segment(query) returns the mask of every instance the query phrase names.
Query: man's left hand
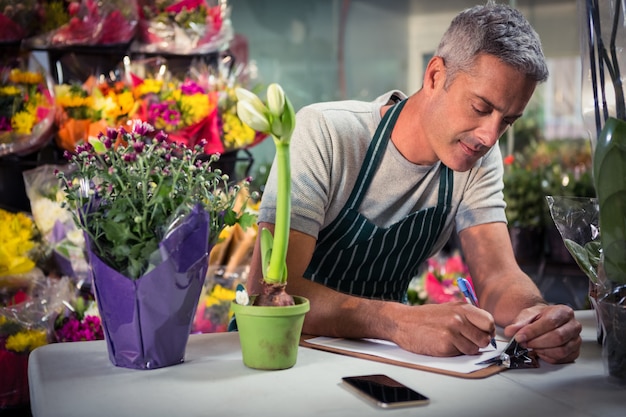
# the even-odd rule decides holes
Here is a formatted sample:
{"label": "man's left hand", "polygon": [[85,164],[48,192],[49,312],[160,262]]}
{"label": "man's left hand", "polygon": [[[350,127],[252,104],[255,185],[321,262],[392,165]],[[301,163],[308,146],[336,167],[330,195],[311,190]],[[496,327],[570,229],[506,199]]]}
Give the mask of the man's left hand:
{"label": "man's left hand", "polygon": [[572,362],[579,356],[582,340],[580,336],[582,325],[575,319],[574,312],[570,307],[563,305],[539,305],[522,310],[513,323],[504,329],[505,336],[510,337],[514,336],[517,342],[524,347],[531,349],[542,359],[551,364]]}

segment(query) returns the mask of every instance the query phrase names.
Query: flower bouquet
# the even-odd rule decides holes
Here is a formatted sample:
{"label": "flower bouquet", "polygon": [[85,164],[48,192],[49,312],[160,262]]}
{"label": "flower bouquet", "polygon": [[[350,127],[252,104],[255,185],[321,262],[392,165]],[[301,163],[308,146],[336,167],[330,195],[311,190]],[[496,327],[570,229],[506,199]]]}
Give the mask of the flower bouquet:
{"label": "flower bouquet", "polygon": [[413,279],[407,294],[409,303],[416,305],[430,303],[439,304],[448,302],[461,301],[465,300],[464,295],[459,288],[457,284],[457,278],[461,277],[466,278],[471,284],[471,279],[468,268],[463,261],[462,257],[457,250],[449,256],[446,256],[441,253],[427,260],[427,269],[419,276]]}
{"label": "flower bouquet", "polygon": [[51,137],[54,124],[55,113],[51,82],[42,68],[31,70],[24,69],[22,64],[17,66],[0,68],[0,157],[12,153],[23,154],[35,150],[43,145]]}
{"label": "flower bouquet", "polygon": [[2,378],[0,378],[0,410],[10,407],[20,406],[29,403],[29,394],[27,374],[28,358],[30,352],[36,348],[53,341],[53,330],[55,317],[64,310],[64,302],[70,301],[73,296],[72,288],[67,279],[53,280],[46,278],[41,274],[29,287],[16,292],[6,304],[0,304],[0,369],[2,369]]}
{"label": "flower bouquet", "polygon": [[100,318],[94,301],[90,298],[80,295],[76,295],[72,300],[65,303],[66,307],[62,313],[58,315],[54,321],[53,342],[74,342],[83,341],[104,340],[104,334]]}
{"label": "flower bouquet", "polygon": [[[219,147],[215,146],[215,142],[220,143],[217,122],[217,93],[209,90],[209,74],[207,68],[199,64],[195,67],[191,67],[188,74],[182,79],[175,78],[167,70],[167,64],[157,60],[149,60],[131,63],[130,76],[132,83],[132,90],[138,102],[137,111],[132,115],[168,133],[168,140],[177,143],[190,147],[196,146],[200,140],[205,140],[204,153],[211,154],[221,151]],[[141,77],[137,74],[146,74]]]}
{"label": "flower bouquet", "polygon": [[83,84],[63,84],[55,86],[55,101],[59,110],[56,122],[58,129],[56,137],[56,144],[62,149],[73,152],[77,144],[85,143],[89,136],[96,137],[101,133],[105,132],[107,127],[115,128],[124,126],[137,109],[139,104],[135,98],[132,90],[125,82],[118,80],[114,81],[90,76]]}
{"label": "flower bouquet", "polygon": [[246,87],[250,84],[250,79],[247,65],[242,64],[230,65],[230,62],[220,61],[217,67],[217,76],[209,78],[214,81],[210,89],[218,93],[218,130],[220,134],[221,141],[220,142],[222,149],[216,144],[219,152],[224,152],[253,147],[265,139],[268,135],[267,133],[254,129],[240,119],[237,110],[237,104],[239,100],[236,93],[237,88]]}
{"label": "flower bouquet", "polygon": [[105,132],[107,127],[117,128],[124,126],[132,119],[139,119],[167,133],[167,140],[192,148],[205,139],[203,153],[207,155],[218,153],[223,154],[254,146],[268,136],[255,130],[240,121],[236,111],[237,100],[234,90],[244,83],[245,69],[238,65],[235,71],[222,63],[215,70],[200,62],[193,63],[184,76],[176,77],[170,72],[167,61],[161,58],[143,60],[127,60],[120,69],[115,80],[105,80],[91,76],[82,84],[64,84],[55,86],[56,102],[59,108],[57,143],[61,148],[73,152],[77,144],[82,144],[90,137]]}
{"label": "flower bouquet", "polygon": [[34,33],[38,26],[39,20],[38,18],[39,4],[37,0],[0,0],[0,43],[18,42]]}
{"label": "flower bouquet", "polygon": [[183,361],[186,343],[206,273],[210,249],[225,226],[238,223],[246,226],[254,222],[254,217],[245,211],[245,205],[239,213],[233,209],[237,195],[248,183],[231,186],[219,170],[212,170],[211,163],[219,159],[216,154],[204,162],[198,159],[205,143],[200,143],[193,149],[168,141],[166,132],[155,132],[151,125],[136,120],[131,131],[111,129],[77,148],[75,154],[68,156],[77,169],[70,174],[60,173],[68,203],[72,208],[77,226],[85,232],[97,303],[101,314],[111,361],[118,366],[147,369],[172,365]]}
{"label": "flower bouquet", "polygon": [[182,55],[194,54],[199,55],[220,50],[233,38],[233,31],[229,16],[229,9],[225,0],[140,0],[141,12],[137,40],[132,46],[133,52],[154,53],[164,53]]}
{"label": "flower bouquet", "polygon": [[69,169],[65,166],[45,165],[23,172],[26,193],[29,198],[32,216],[41,237],[42,252],[44,259],[50,259],[47,263],[48,273],[61,276],[68,276],[80,289],[84,285],[90,285],[91,277],[84,253],[85,245],[83,233],[75,226],[70,210],[64,206],[65,200],[65,195],[55,174],[60,169]]}
{"label": "flower bouquet", "polygon": [[215,70],[201,62],[193,63],[184,77],[175,77],[168,69],[167,61],[160,59],[149,59],[130,62],[124,70],[126,83],[132,86],[133,94],[137,101],[136,110],[133,116],[168,132],[169,140],[191,147],[196,145],[201,139],[206,139],[204,153],[208,155],[216,153],[220,154],[254,146],[268,136],[251,128],[240,120],[236,110],[237,100],[235,89],[244,85],[245,66],[238,66],[234,69],[220,62]]}
{"label": "flower bouquet", "polygon": [[24,212],[12,213],[0,208],[0,305],[6,297],[19,290],[29,289],[32,285],[44,273],[37,267],[36,256],[38,241],[38,232],[32,219]]}
{"label": "flower bouquet", "polygon": [[245,284],[248,272],[248,266],[243,266],[228,269],[222,265],[211,265],[209,269],[197,310],[195,314],[192,329],[192,333],[206,333],[223,332],[227,331],[228,325],[233,313],[230,308],[231,301],[236,297],[236,286]]}
{"label": "flower bouquet", "polygon": [[111,0],[107,1],[85,0],[75,0],[67,3],[67,7],[61,2],[53,1],[44,8],[43,27],[48,30],[25,40],[25,46],[32,49],[53,48],[64,48],[72,46],[103,46],[127,44],[133,39],[138,22],[138,12],[136,0]]}

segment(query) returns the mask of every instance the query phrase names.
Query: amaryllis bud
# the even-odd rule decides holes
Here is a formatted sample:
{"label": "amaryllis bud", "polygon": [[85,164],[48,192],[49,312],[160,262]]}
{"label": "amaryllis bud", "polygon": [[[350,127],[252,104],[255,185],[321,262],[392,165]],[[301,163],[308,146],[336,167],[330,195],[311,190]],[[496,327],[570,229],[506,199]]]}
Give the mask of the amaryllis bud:
{"label": "amaryllis bud", "polygon": [[289,141],[295,127],[296,122],[295,111],[292,104],[289,99],[285,96],[285,102],[284,111],[281,116],[282,130],[283,140]]}
{"label": "amaryllis bud", "polygon": [[270,131],[270,126],[264,111],[265,107],[262,103],[260,108],[256,106],[250,101],[242,100],[237,102],[237,114],[242,121],[253,129],[257,131],[266,133]]}
{"label": "amaryllis bud", "polygon": [[276,83],[273,83],[268,86],[267,91],[267,98],[268,108],[271,114],[277,117],[281,116],[284,110],[285,104],[285,95],[283,90],[281,86]]}
{"label": "amaryllis bud", "polygon": [[247,101],[251,103],[255,107],[259,110],[258,111],[264,114],[266,113],[267,109],[265,105],[257,95],[253,93],[246,89],[239,87],[235,88],[235,92],[238,101]]}

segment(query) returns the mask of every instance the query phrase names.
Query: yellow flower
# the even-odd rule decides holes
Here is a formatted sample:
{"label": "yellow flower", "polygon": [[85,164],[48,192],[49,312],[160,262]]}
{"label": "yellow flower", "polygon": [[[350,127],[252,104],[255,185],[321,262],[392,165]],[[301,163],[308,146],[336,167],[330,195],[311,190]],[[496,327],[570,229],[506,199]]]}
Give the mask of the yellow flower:
{"label": "yellow flower", "polygon": [[129,114],[135,106],[135,101],[133,97],[132,92],[126,91],[117,95],[117,102],[119,106],[119,110],[121,114]]}
{"label": "yellow flower", "polygon": [[87,107],[89,108],[93,106],[93,97],[89,96],[85,97],[81,97],[76,95],[63,95],[56,98],[56,103],[60,106],[64,108],[70,108]]}
{"label": "yellow flower", "polygon": [[9,86],[0,87],[0,95],[7,96],[15,96],[21,94],[21,90],[17,87],[13,85],[7,85]]}
{"label": "yellow flower", "polygon": [[205,303],[206,307],[209,307],[223,303],[225,301],[230,301],[234,299],[236,294],[235,291],[224,287],[218,284],[216,284],[213,288],[211,292],[207,297]]}
{"label": "yellow flower", "polygon": [[215,107],[215,103],[211,103],[207,95],[205,94],[198,93],[191,95],[182,95],[180,98],[180,107],[184,125],[188,126],[196,123],[208,116]]}
{"label": "yellow flower", "polygon": [[235,115],[231,113],[225,113],[222,115],[223,125],[223,140],[225,148],[234,149],[244,147],[252,143],[254,140],[256,133],[252,128],[245,124]]}
{"label": "yellow flower", "polygon": [[35,267],[35,263],[28,256],[30,251],[34,248],[35,244],[33,240],[34,232],[34,225],[31,219],[25,213],[18,213],[14,214],[4,210],[0,209],[0,276],[4,276],[24,273],[29,271]]}
{"label": "yellow flower", "polygon": [[151,93],[156,94],[160,92],[163,85],[163,81],[159,80],[151,79],[146,79],[139,85],[134,89],[134,94],[135,98],[139,98]]}
{"label": "yellow flower", "polygon": [[29,352],[40,346],[47,344],[47,336],[45,330],[27,330],[15,334],[8,337],[5,345],[6,349],[16,352]]}
{"label": "yellow flower", "polygon": [[12,69],[9,76],[10,81],[16,84],[38,84],[43,82],[43,77],[40,73],[36,72],[26,71],[22,71],[18,69]]}
{"label": "yellow flower", "polygon": [[18,134],[29,134],[36,123],[36,116],[33,114],[26,111],[20,111],[13,115],[11,122],[11,126],[14,132]]}

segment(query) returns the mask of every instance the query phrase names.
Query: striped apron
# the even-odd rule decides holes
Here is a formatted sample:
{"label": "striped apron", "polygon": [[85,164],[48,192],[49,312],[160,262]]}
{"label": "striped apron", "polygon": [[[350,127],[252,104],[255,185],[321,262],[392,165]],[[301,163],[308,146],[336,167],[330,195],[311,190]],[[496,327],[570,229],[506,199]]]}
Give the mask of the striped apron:
{"label": "striped apron", "polygon": [[453,186],[453,171],[441,163],[437,205],[414,212],[388,228],[377,227],[357,211],[385,151],[394,126],[406,99],[397,103],[386,112],[373,137],[354,188],[347,202],[335,220],[321,231],[310,263],[304,274],[306,278],[341,292],[366,298],[407,302],[406,292],[410,281],[417,274],[420,264],[425,261],[442,231],[450,208]]}

